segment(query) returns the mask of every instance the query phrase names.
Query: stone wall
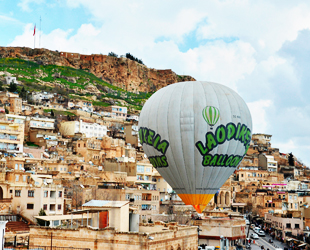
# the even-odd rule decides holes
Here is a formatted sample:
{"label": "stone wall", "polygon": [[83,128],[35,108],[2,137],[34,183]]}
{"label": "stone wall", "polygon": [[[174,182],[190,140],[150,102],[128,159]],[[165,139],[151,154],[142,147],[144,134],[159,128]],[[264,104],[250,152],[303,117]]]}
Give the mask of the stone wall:
{"label": "stone wall", "polygon": [[[83,227],[76,229],[60,229],[34,226],[30,228],[30,239],[29,243],[30,247],[35,246],[51,246],[51,237],[53,246],[65,247],[88,248],[92,250],[107,249],[130,250],[140,249],[141,250],[151,250],[164,249],[162,250],[181,249],[195,250],[198,248],[197,233],[197,227],[187,227],[169,226],[163,231],[155,230],[149,227],[144,230],[150,233],[137,233],[131,232],[127,233],[115,231],[113,228],[98,229],[94,229]],[[154,237],[151,240],[148,236]]]}

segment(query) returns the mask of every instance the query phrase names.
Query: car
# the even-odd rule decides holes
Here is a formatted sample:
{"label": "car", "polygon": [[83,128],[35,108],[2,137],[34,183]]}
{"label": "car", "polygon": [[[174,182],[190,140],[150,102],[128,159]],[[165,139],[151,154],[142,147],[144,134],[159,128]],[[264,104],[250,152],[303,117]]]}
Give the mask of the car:
{"label": "car", "polygon": [[259,239],[259,236],[255,233],[251,233],[250,237],[253,239]]}
{"label": "car", "polygon": [[259,236],[264,237],[265,236],[265,232],[263,230],[259,230],[261,231],[256,232]]}

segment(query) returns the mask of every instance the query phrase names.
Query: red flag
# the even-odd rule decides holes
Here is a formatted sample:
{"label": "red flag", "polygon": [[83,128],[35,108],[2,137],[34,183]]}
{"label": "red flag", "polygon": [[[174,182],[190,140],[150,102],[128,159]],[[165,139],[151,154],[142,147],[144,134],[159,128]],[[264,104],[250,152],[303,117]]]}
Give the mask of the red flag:
{"label": "red flag", "polygon": [[35,36],[36,28],[36,24],[34,27],[34,31],[33,36]]}

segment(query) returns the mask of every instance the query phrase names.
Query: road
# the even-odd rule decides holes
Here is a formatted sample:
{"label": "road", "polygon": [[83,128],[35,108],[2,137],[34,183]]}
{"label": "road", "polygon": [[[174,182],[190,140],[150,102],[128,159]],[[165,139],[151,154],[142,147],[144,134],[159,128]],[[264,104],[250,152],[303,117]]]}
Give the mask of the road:
{"label": "road", "polygon": [[[255,245],[253,242],[251,245],[251,249],[254,250],[260,250],[262,245],[263,247],[264,245],[264,249],[267,250],[269,247],[269,250],[275,250],[276,248],[280,248],[284,249],[285,246],[286,248],[286,244],[281,242],[275,239],[273,243],[268,243],[269,239],[272,239],[270,235],[266,234],[266,236],[264,237],[258,237],[260,238],[255,240]],[[250,231],[249,235],[252,235],[250,234],[255,232],[254,231],[250,229]]]}

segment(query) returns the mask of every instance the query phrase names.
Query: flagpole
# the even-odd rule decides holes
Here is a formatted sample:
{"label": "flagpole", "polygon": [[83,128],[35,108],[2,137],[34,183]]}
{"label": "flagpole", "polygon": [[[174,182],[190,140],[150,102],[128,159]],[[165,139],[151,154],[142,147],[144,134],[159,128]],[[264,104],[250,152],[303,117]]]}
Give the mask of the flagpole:
{"label": "flagpole", "polygon": [[41,15],[40,17],[40,27],[39,40],[39,48],[41,48]]}
{"label": "flagpole", "polygon": [[33,32],[34,40],[34,50],[35,48],[35,37],[36,29],[36,25],[35,23],[34,30],[34,34]]}

